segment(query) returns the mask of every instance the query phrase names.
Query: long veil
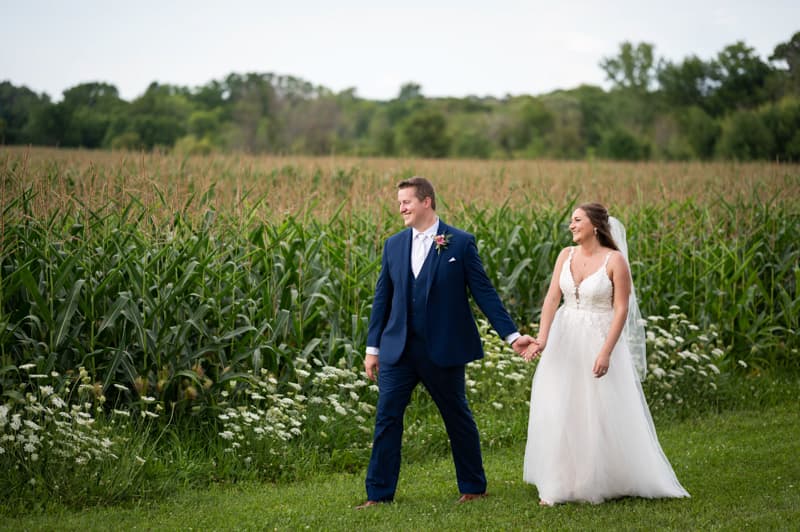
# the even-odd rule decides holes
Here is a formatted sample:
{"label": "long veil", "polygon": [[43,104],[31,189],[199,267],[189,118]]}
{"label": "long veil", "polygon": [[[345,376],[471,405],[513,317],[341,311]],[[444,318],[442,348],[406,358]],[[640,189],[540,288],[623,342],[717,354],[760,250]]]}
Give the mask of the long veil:
{"label": "long veil", "polygon": [[[640,312],[632,278],[631,281],[631,288],[626,322],[621,335],[627,342],[634,366],[639,376],[640,380],[644,380],[647,372],[646,355],[646,340],[643,320]],[[625,227],[616,217],[609,217],[609,223],[611,231],[611,236],[630,267]]]}

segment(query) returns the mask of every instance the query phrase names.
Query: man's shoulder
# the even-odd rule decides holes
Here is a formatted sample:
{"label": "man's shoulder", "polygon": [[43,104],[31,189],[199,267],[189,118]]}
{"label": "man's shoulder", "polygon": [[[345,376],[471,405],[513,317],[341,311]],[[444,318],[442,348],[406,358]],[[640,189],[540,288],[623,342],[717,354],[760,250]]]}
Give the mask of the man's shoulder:
{"label": "man's shoulder", "polygon": [[409,233],[412,229],[406,228],[390,236],[386,240],[386,244],[389,245],[395,243],[401,239]]}
{"label": "man's shoulder", "polygon": [[453,234],[455,236],[474,238],[474,235],[466,231],[456,227],[440,222],[439,228],[437,232],[438,234],[449,233]]}
{"label": "man's shoulder", "polygon": [[447,240],[451,243],[463,244],[470,241],[474,241],[475,239],[474,235],[468,232],[458,228],[451,226],[445,224],[442,228],[441,224],[439,229],[438,234],[448,234],[453,235]]}

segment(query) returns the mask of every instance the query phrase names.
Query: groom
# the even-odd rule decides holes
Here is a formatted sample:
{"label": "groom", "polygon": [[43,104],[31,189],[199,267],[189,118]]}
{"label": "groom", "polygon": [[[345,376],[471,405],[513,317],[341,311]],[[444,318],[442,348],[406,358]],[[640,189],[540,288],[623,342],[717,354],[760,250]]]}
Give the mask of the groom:
{"label": "groom", "polygon": [[356,508],[360,509],[393,500],[399,476],[404,412],[417,383],[422,382],[436,404],[445,423],[452,450],[461,503],[486,496],[486,479],[482,463],[478,430],[467,402],[465,391],[465,364],[483,356],[482,344],[469,303],[468,294],[472,296],[495,330],[521,354],[532,341],[532,337],[520,335],[487,276],[478,254],[474,236],[445,224],[436,216],[434,187],[423,177],[413,177],[398,184],[399,209],[407,229],[388,238],[384,246],[381,271],[376,286],[368,332],[365,367],[368,378],[378,380],[379,392],[372,452],[366,479],[367,501]]}

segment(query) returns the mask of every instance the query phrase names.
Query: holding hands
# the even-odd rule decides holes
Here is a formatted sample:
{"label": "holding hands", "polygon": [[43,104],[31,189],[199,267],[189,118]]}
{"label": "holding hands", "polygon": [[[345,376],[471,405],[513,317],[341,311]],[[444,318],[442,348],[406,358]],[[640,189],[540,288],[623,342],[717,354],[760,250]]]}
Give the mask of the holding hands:
{"label": "holding hands", "polygon": [[537,338],[531,340],[524,351],[520,354],[528,363],[540,355],[543,351],[546,345],[546,339]]}
{"label": "holding hands", "polygon": [[518,337],[511,345],[515,352],[520,355],[524,357],[524,354],[531,344],[535,342],[535,339],[530,336],[526,334]]}

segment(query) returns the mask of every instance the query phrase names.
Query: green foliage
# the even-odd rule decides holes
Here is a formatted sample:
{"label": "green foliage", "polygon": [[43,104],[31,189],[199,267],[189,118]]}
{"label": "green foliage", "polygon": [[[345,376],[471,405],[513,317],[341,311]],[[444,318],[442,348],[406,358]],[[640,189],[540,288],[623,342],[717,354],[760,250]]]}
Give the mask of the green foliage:
{"label": "green foliage", "polygon": [[34,123],[33,117],[37,115],[50,104],[49,99],[46,95],[40,96],[25,87],[16,87],[8,81],[1,81],[0,86],[0,144],[23,144],[31,142],[35,139],[37,132],[32,130]]}
{"label": "green foliage", "polygon": [[636,136],[622,129],[614,129],[605,134],[599,147],[597,153],[602,156],[610,159],[627,160],[635,161],[649,158],[650,149],[648,144],[639,140]]}
{"label": "green foliage", "polygon": [[695,157],[702,160],[706,160],[711,158],[715,151],[715,147],[721,131],[721,126],[709,115],[701,108],[696,106],[692,106],[684,110],[680,116],[679,120],[681,124],[681,128]]}
{"label": "green foliage", "polygon": [[711,79],[716,84],[711,97],[711,107],[719,113],[742,108],[753,108],[765,101],[765,88],[770,71],[769,65],[760,59],[753,48],[748,47],[744,42],[740,41],[732,45],[726,46],[711,63]]}
{"label": "green foliage", "polygon": [[800,32],[796,32],[788,42],[778,44],[775,48],[773,54],[769,57],[770,61],[781,61],[785,62],[787,68],[785,74],[788,87],[787,92],[796,94],[800,93]]}
{"label": "green foliage", "polygon": [[447,125],[445,116],[441,113],[431,109],[421,109],[409,115],[401,124],[399,132],[402,146],[411,154],[421,157],[430,158],[438,158],[445,157],[449,150],[450,140],[446,133]]}
{"label": "green foliage", "polygon": [[[412,155],[424,157],[585,159],[599,156],[624,160],[739,158],[796,160],[800,139],[792,134],[791,103],[800,93],[795,37],[777,46],[768,64],[742,41],[727,46],[712,58],[703,59],[692,55],[676,63],[657,58],[652,44],[623,42],[615,56],[603,58],[599,65],[614,84],[610,92],[590,85],[545,94],[496,97],[426,98],[419,83],[409,82],[400,87],[397,97],[388,101],[370,101],[358,97],[353,87],[337,93],[295,77],[263,73],[235,73],[194,88],[152,83],[143,94],[129,102],[120,99],[115,87],[102,82],[84,83],[66,90],[62,102],[51,103],[49,97],[6,82],[0,83],[0,143],[164,151],[174,149],[180,153],[240,152],[260,154],[352,155],[383,156]],[[716,149],[722,124],[742,120],[733,116],[746,111],[760,113],[763,106],[778,106],[780,118],[765,116],[762,124],[775,139],[774,145],[764,144],[762,138],[742,140],[737,132],[721,149]],[[678,122],[682,126],[665,131],[663,125]],[[732,154],[746,145],[748,155]]]}
{"label": "green foliage", "polygon": [[723,157],[729,159],[744,160],[744,161],[767,158],[775,151],[775,142],[773,134],[766,125],[761,115],[754,111],[737,111],[723,122],[719,141],[717,145],[717,153]]}
{"label": "green foliage", "polygon": [[600,63],[601,69],[606,73],[607,79],[613,82],[615,86],[637,92],[646,92],[652,83],[655,75],[654,58],[653,52],[654,48],[653,44],[641,42],[636,45],[626,41],[621,44],[617,56],[604,58]]}
{"label": "green foliage", "polygon": [[689,56],[679,64],[662,60],[658,67],[657,76],[663,98],[669,105],[680,108],[702,108],[707,106],[708,97],[714,88],[709,81],[711,76],[711,66],[706,62],[695,56]]}
{"label": "green foliage", "polygon": [[[536,489],[521,480],[525,436],[502,447],[484,449],[484,463],[489,481],[490,497],[469,505],[454,504],[458,496],[450,453],[405,457],[396,502],[362,512],[351,508],[363,501],[366,460],[359,462],[357,472],[331,472],[308,459],[301,464],[306,473],[303,481],[274,483],[247,481],[192,485],[174,479],[188,469],[212,474],[216,466],[197,458],[190,463],[178,451],[167,457],[175,466],[175,476],[162,478],[169,488],[156,495],[141,489],[134,504],[87,503],[72,506],[53,498],[2,501],[3,527],[16,530],[84,530],[97,528],[99,523],[121,523],[148,529],[172,529],[186,523],[205,529],[269,529],[382,530],[388,528],[400,530],[493,530],[642,529],[688,530],[708,528],[710,522],[728,528],[790,529],[800,516],[796,486],[797,452],[796,397],[776,405],[764,406],[748,397],[747,407],[720,414],[710,413],[682,421],[656,422],[659,440],[677,475],[693,498],[676,500],[625,498],[600,505],[567,504],[545,509],[538,507]],[[169,445],[179,448],[187,444],[175,439]],[[480,427],[487,421],[487,415],[476,418]]]}
{"label": "green foliage", "polygon": [[774,140],[774,148],[770,154],[772,158],[783,161],[800,161],[800,98],[795,97],[784,99],[774,105],[769,105],[761,108],[759,113],[767,129],[772,133]]}
{"label": "green foliage", "polygon": [[[157,202],[150,208],[140,195],[94,211],[77,201],[36,216],[38,198],[20,159],[6,158],[2,183],[18,179],[26,185],[4,205],[0,279],[0,387],[4,409],[0,447],[0,488],[7,505],[47,499],[71,506],[157,496],[187,486],[257,479],[303,479],[322,471],[362,471],[368,456],[375,388],[362,377],[362,353],[383,238],[399,228],[394,212],[339,209],[329,216],[268,215],[270,196],[239,199],[230,211],[217,212],[209,208],[222,185],[205,190],[175,213],[164,216],[170,198],[156,187]],[[634,278],[648,327],[650,373],[643,386],[658,420],[758,401],[785,401],[796,381],[773,387],[763,376],[796,368],[798,353],[800,255],[795,241],[800,214],[792,197],[760,198],[757,192],[726,204],[723,200],[651,201],[614,210],[627,226]],[[487,271],[518,324],[535,323],[558,251],[572,242],[564,224],[574,203],[518,209],[505,205],[446,205],[447,220],[474,233]],[[468,366],[468,395],[482,430],[485,449],[500,449],[524,439],[532,365],[525,364],[481,321],[486,357]],[[307,172],[294,161],[267,171],[249,169],[246,178],[288,182],[345,200],[366,172],[360,165]],[[408,411],[404,456],[412,462],[448,454],[446,435],[433,402],[420,389]],[[107,438],[116,459],[99,454],[78,465],[52,437],[64,413],[91,450]],[[72,190],[99,174],[111,188],[116,182],[105,167],[91,164],[87,174],[48,159],[42,183],[64,180]],[[76,421],[89,415],[93,432]],[[786,175],[784,182],[794,191],[796,176]],[[180,173],[193,170],[180,158]],[[416,173],[411,167],[400,170],[400,176]]]}

